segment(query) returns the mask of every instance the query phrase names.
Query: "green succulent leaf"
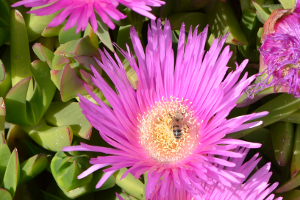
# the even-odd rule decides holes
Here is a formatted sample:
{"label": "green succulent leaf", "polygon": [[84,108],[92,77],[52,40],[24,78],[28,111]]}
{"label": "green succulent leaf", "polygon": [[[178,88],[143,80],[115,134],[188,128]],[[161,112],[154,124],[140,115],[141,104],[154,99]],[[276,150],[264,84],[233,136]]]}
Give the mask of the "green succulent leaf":
{"label": "green succulent leaf", "polygon": [[63,69],[63,67],[67,64],[72,62],[67,58],[63,57],[65,56],[59,55],[54,55],[52,62],[52,70],[58,70],[58,71]]}
{"label": "green succulent leaf", "polygon": [[41,35],[44,37],[51,37],[58,36],[65,24],[64,22],[59,25],[54,27],[47,27],[42,31]]}
{"label": "green succulent leaf", "polygon": [[2,82],[5,78],[6,73],[5,72],[5,68],[3,63],[0,59],[0,82]]}
{"label": "green succulent leaf", "polygon": [[76,26],[73,26],[72,28],[65,30],[65,27],[61,28],[58,36],[59,42],[60,44],[64,44],[71,41],[80,39],[81,37],[81,32],[77,33],[76,32]]}
{"label": "green succulent leaf", "polygon": [[75,40],[69,41],[58,47],[56,51],[55,50],[55,55],[60,55],[68,58],[69,57],[80,56],[84,55],[86,56],[99,57],[98,49],[91,43],[91,40],[89,36],[84,36],[86,37]]}
{"label": "green succulent leaf", "polygon": [[[29,41],[33,41],[41,36],[41,34],[48,25],[54,18],[60,12],[56,12],[51,14],[42,16],[38,16],[34,14],[29,14],[25,15],[25,20],[27,25],[27,29]],[[41,7],[35,7],[30,10],[35,10]]]}
{"label": "green succulent leaf", "polygon": [[279,1],[282,5],[284,9],[294,9],[296,5],[296,0],[279,0]]}
{"label": "green succulent leaf", "polygon": [[42,154],[37,154],[39,155],[36,155],[23,162],[20,167],[20,176],[19,185],[28,181],[32,179],[39,174],[46,168],[48,164],[48,160],[46,155]]}
{"label": "green succulent leaf", "polygon": [[264,127],[274,123],[286,117],[296,111],[300,108],[300,99],[294,97],[290,94],[281,94],[281,95],[277,97],[266,103],[257,109],[252,112],[256,113],[264,111],[268,111],[270,113],[266,116],[261,118],[260,117],[258,121],[263,121],[263,124],[254,128],[249,129],[241,131],[227,135],[229,137],[236,138],[240,138],[262,127]]}
{"label": "green succulent leaf", "polygon": [[[4,135],[5,123],[5,119],[6,113],[4,101],[2,97],[0,97],[0,133],[2,137]],[[0,143],[0,144],[4,144],[2,143]],[[1,142],[1,137],[0,140]]]}
{"label": "green succulent leaf", "polygon": [[[85,88],[84,86],[87,85],[92,91],[94,87],[88,84],[78,77],[75,70],[71,68],[69,64],[67,64],[63,69],[61,75],[60,86],[61,100],[65,102],[77,96],[78,93],[83,95],[87,95],[88,93]],[[57,73],[57,76],[52,78],[56,81],[59,81],[57,80],[59,77],[60,73]]]}
{"label": "green succulent leaf", "polygon": [[228,2],[223,2],[219,0],[212,0],[205,8],[205,9],[207,16],[209,27],[211,31],[215,38],[226,35],[229,32],[226,42],[230,44],[241,45],[247,45],[248,43],[246,38],[230,5]]}
{"label": "green succulent leaf", "polygon": [[48,66],[44,62],[40,61],[36,61],[32,63],[31,70],[33,74],[34,80],[34,84],[32,92],[28,94],[31,78],[31,77],[26,78],[22,80],[10,90],[5,99],[7,110],[7,121],[18,124],[25,125],[34,125],[38,123],[45,112],[48,108],[53,98],[56,89],[53,83],[50,78],[50,70]]}
{"label": "green succulent leaf", "polygon": [[271,129],[271,134],[272,142],[274,150],[275,157],[277,162],[280,166],[284,166],[288,165],[292,155],[294,136],[294,131],[293,124],[288,122],[283,122],[279,121],[270,125]]}
{"label": "green succulent leaf", "polygon": [[84,32],[84,36],[82,37],[89,36],[90,38],[90,40],[94,47],[95,46],[98,50],[99,46],[99,40],[97,35],[92,28],[90,24],[88,24],[88,26],[86,28]]}
{"label": "green succulent leaf", "polygon": [[[0,93],[0,97],[3,97],[3,99],[11,88],[12,86],[10,63],[10,48],[7,48],[3,55],[3,57],[2,62],[0,59],[0,65],[2,72],[6,72],[5,73],[4,81],[3,79],[0,83],[0,89],[1,87]],[[4,67],[4,71],[3,69],[2,67]],[[1,43],[0,45],[1,47]]]}
{"label": "green succulent leaf", "polygon": [[253,4],[256,10],[256,11],[258,18],[261,22],[262,23],[264,24],[266,20],[267,20],[271,13],[269,12],[268,8],[264,8],[260,5],[254,1],[252,1]]}
{"label": "green succulent leaf", "polygon": [[34,44],[32,48],[33,48],[33,50],[40,60],[44,62],[48,62],[47,63],[52,70],[52,61],[54,57],[54,53],[50,50],[41,44],[39,43],[35,43],[37,44]]}
{"label": "green succulent leaf", "polygon": [[136,179],[135,178],[131,173],[128,173],[128,174],[125,178],[121,179],[121,178],[123,175],[127,170],[127,168],[123,168],[118,171],[114,173],[114,175],[116,179],[116,184],[126,191],[128,194],[133,196],[139,199],[143,199],[144,195],[144,190],[145,186],[140,180]]}
{"label": "green succulent leaf", "polygon": [[103,22],[101,18],[97,15],[97,19],[98,27],[97,31],[95,32],[103,44],[109,49],[113,52],[114,52],[114,50],[110,36],[108,29],[108,26]]}
{"label": "green succulent leaf", "polygon": [[20,176],[20,167],[17,149],[14,149],[9,159],[9,161],[7,165],[7,168],[5,172],[3,182],[1,186],[2,187],[8,191],[11,195],[13,197],[14,197],[19,180]]}
{"label": "green succulent leaf", "polygon": [[2,188],[0,188],[0,194],[1,200],[12,200],[13,199],[10,193],[11,192],[9,192],[6,190]]}
{"label": "green succulent leaf", "polygon": [[68,103],[60,102],[53,102],[50,106],[48,110],[45,115],[45,119],[48,125],[49,124],[50,124],[54,126],[61,126],[68,125],[71,127],[74,134],[75,135],[85,139],[89,139],[91,135],[92,131],[92,127],[83,114],[81,109],[79,106],[78,102],[66,102]]}
{"label": "green succulent leaf", "polygon": [[53,127],[47,125],[44,119],[42,119],[37,125],[33,126],[22,126],[22,129],[38,144],[44,148],[49,150],[52,151],[59,151],[65,146],[70,146],[72,142],[73,136],[72,130],[71,127],[67,126]]}
{"label": "green succulent leaf", "polygon": [[11,13],[11,18],[10,35],[11,39],[10,40],[11,52],[10,56],[11,60],[11,69],[12,85],[14,86],[19,82],[25,78],[30,77],[32,74],[30,68],[31,64],[29,47],[29,43],[27,34],[26,25],[22,15],[18,10],[12,10]]}
{"label": "green succulent leaf", "polygon": [[[4,177],[5,172],[7,168],[7,165],[9,161],[11,154],[11,153],[8,146],[5,143],[0,146],[0,182],[2,182]],[[3,134],[1,140],[4,140],[4,137]]]}
{"label": "green succulent leaf", "polygon": [[295,137],[293,143],[294,143],[293,148],[293,152],[291,164],[291,179],[292,179],[297,175],[300,170],[300,153],[299,155],[300,149],[300,125],[298,124],[297,124],[295,133]]}

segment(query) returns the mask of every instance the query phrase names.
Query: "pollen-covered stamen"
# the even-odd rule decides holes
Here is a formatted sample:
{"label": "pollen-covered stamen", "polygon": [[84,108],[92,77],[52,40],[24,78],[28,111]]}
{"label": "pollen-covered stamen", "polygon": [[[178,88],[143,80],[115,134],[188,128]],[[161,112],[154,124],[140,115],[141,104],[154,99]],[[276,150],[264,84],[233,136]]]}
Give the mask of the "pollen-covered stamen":
{"label": "pollen-covered stamen", "polygon": [[193,112],[191,104],[188,100],[178,100],[177,98],[171,97],[169,101],[165,99],[158,102],[150,108],[148,110],[144,115],[139,118],[140,124],[139,128],[140,136],[140,142],[146,150],[149,156],[162,163],[170,163],[179,161],[190,155],[196,147],[200,124],[198,123],[198,119],[193,116]]}

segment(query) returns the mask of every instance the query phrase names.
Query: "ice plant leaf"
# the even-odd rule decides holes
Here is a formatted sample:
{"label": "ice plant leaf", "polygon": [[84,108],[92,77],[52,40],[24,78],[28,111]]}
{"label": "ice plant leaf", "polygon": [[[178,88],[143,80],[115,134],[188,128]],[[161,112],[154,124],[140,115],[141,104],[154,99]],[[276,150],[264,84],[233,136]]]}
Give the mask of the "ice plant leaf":
{"label": "ice plant leaf", "polygon": [[70,145],[72,143],[73,135],[71,127],[67,126],[56,127],[52,127],[47,125],[44,119],[42,119],[37,125],[33,126],[22,126],[23,130],[38,144],[46,149],[50,150],[51,151],[59,151],[63,148],[62,147]]}
{"label": "ice plant leaf", "polygon": [[190,12],[188,13],[178,13],[168,16],[168,20],[170,21],[172,30],[180,30],[181,25],[184,21],[185,23],[185,30],[188,32],[191,26],[195,28],[197,26],[199,26],[198,29],[200,33],[206,26],[207,24],[207,18],[206,14],[198,12]]}
{"label": "ice plant leaf", "polygon": [[282,121],[289,122],[293,123],[300,124],[300,110],[296,110],[298,111],[294,112],[286,117],[282,119],[280,120]]}
{"label": "ice plant leaf", "polygon": [[10,17],[10,5],[9,5],[7,0],[0,0],[0,18],[1,18],[7,22],[9,23]]}
{"label": "ice plant leaf", "polygon": [[207,16],[209,27],[211,31],[215,38],[217,38],[224,35],[228,33],[228,29],[229,30],[229,34],[226,40],[227,43],[238,45],[247,45],[248,43],[246,38],[242,30],[241,29],[237,19],[231,7],[228,2],[223,2],[219,0],[212,0],[206,7],[205,9]]}
{"label": "ice plant leaf", "polygon": [[[41,36],[41,34],[45,29],[49,23],[58,13],[58,12],[43,16],[38,16],[34,14],[30,14],[26,15],[25,19],[27,26],[28,35],[29,41],[32,41],[36,39]],[[32,8],[31,11],[37,10],[40,7],[34,7],[36,8]]]}
{"label": "ice plant leaf", "polygon": [[48,125],[49,124],[50,124],[54,126],[61,126],[68,125],[72,128],[73,134],[82,138],[86,139],[90,139],[90,138],[92,131],[92,127],[85,117],[82,113],[82,111],[77,102],[69,102],[65,103],[61,102],[53,102],[50,106],[48,110],[45,115],[45,119]]}
{"label": "ice plant leaf", "polygon": [[62,70],[65,65],[69,63],[71,63],[71,61],[67,58],[61,55],[55,55],[55,53],[52,61],[52,68],[51,73],[52,75],[52,71],[55,70]]}
{"label": "ice plant leaf", "polygon": [[96,32],[95,32],[103,44],[113,52],[114,52],[114,47],[113,49],[112,43],[108,30],[108,26],[103,22],[101,18],[97,16],[97,20],[98,28]]}
{"label": "ice plant leaf", "polygon": [[58,36],[61,30],[65,25],[65,23],[63,23],[55,27],[47,27],[42,31],[41,35],[44,37],[51,37]]}
{"label": "ice plant leaf", "polygon": [[6,190],[2,188],[0,188],[0,192],[1,200],[12,200],[13,199],[10,193],[11,192],[9,192]]}
{"label": "ice plant leaf", "polygon": [[90,25],[89,23],[87,27],[85,30],[83,38],[84,37],[88,35],[90,38],[91,43],[98,49],[99,47],[99,40],[96,33],[94,31]]}
{"label": "ice plant leaf", "polygon": [[279,0],[279,1],[282,5],[284,9],[292,9],[296,7],[296,4],[297,0]]}
{"label": "ice plant leaf", "polygon": [[288,116],[299,109],[300,105],[300,99],[296,98],[289,94],[281,94],[281,95],[266,103],[254,111],[254,112],[267,111],[270,113],[266,116],[261,118],[263,122],[262,126],[259,126],[254,128],[241,131],[234,133],[229,134],[228,137],[236,138],[240,138],[250,133],[255,130],[259,129],[260,127],[264,127],[276,122]]}
{"label": "ice plant leaf", "polygon": [[294,131],[293,124],[288,122],[283,122],[279,121],[270,125],[271,129],[272,142],[274,150],[275,157],[279,166],[285,166],[289,164],[292,155],[293,147],[294,135]]}
{"label": "ice plant leaf", "polygon": [[139,199],[143,199],[144,195],[144,190],[145,186],[139,179],[135,179],[135,177],[131,174],[129,173],[125,178],[121,179],[122,175],[123,176],[127,169],[125,168],[124,168],[114,173],[114,175],[116,179],[116,184],[125,190],[128,194],[133,196]]}
{"label": "ice plant leaf", "polygon": [[3,99],[11,88],[12,83],[11,82],[11,71],[9,65],[10,67],[10,58],[9,54],[10,50],[11,49],[7,48],[3,55],[3,57],[2,62],[0,58],[1,65],[4,67],[5,71],[5,77],[3,81],[1,82],[0,83],[0,89],[1,87],[0,93],[0,97],[3,97]]}
{"label": "ice plant leaf", "polygon": [[282,185],[274,191],[277,193],[280,193],[287,192],[299,186],[300,184],[300,173],[298,173],[294,178],[289,180]]}
{"label": "ice plant leaf", "polygon": [[69,29],[65,30],[65,27],[61,28],[58,36],[59,42],[60,44],[64,44],[71,41],[80,39],[81,37],[81,32],[77,33],[76,32],[76,28],[75,26]]}
{"label": "ice plant leaf", "polygon": [[80,39],[67,42],[64,44],[58,47],[56,51],[55,50],[55,55],[60,55],[66,57],[82,56],[83,55],[90,56],[99,57],[99,54],[97,48],[91,43],[90,38],[89,36],[84,36],[86,37]]}
{"label": "ice plant leaf", "polygon": [[35,43],[32,48],[33,48],[33,50],[40,60],[44,62],[48,62],[47,63],[52,70],[52,62],[54,55],[54,53],[50,50],[44,46],[40,43]]}
{"label": "ice plant leaf", "polygon": [[259,4],[254,1],[252,1],[253,4],[256,10],[256,11],[258,18],[261,22],[262,23],[264,24],[267,20],[271,13],[269,13],[269,10],[260,6]]}
{"label": "ice plant leaf", "polygon": [[[11,156],[11,153],[8,146],[6,145],[8,144],[2,144],[0,147],[0,181],[2,184],[4,176],[10,156]],[[4,137],[2,134],[2,139],[4,139]]]}
{"label": "ice plant leaf", "polygon": [[32,76],[30,68],[31,64],[30,56],[29,45],[26,27],[22,14],[17,10],[12,10],[11,13],[10,39],[10,44],[11,51],[10,55],[11,61],[11,69],[12,85],[14,86],[23,79]]}
{"label": "ice plant leaf", "polygon": [[[5,126],[5,120],[6,112],[5,105],[4,101],[2,97],[0,97],[0,133],[2,136],[6,133],[4,132]],[[6,142],[2,140],[1,141],[1,136],[0,139],[0,145],[4,143]]]}
{"label": "ice plant leaf", "polygon": [[0,82],[1,82],[5,79],[6,73],[5,72],[5,68],[3,63],[0,59]]}
{"label": "ice plant leaf", "polygon": [[9,122],[14,122],[14,123],[26,125],[30,125],[34,124],[33,116],[32,112],[28,111],[27,112],[28,107],[26,104],[26,98],[27,92],[31,78],[32,77],[27,77],[16,84],[9,92],[5,98],[6,108],[9,112],[7,112],[6,119]]}
{"label": "ice plant leaf", "polygon": [[294,139],[293,144],[293,148],[291,164],[291,179],[292,179],[297,175],[300,170],[300,153],[299,155],[300,149],[300,125],[298,124],[297,123]]}
{"label": "ice plant leaf", "polygon": [[[103,176],[103,172],[99,171],[93,174],[91,174],[85,177],[78,178],[78,174],[79,175],[90,166],[88,163],[88,158],[85,154],[68,155],[63,152],[58,152],[54,157],[51,162],[51,169],[54,179],[55,177],[56,182],[63,192],[70,198],[75,198],[87,193],[95,191],[95,186],[99,180]],[[113,177],[109,177],[104,184],[100,189],[104,189],[109,188],[113,186],[115,182]]]}
{"label": "ice plant leaf", "polygon": [[78,93],[83,95],[87,95],[88,94],[84,86],[85,84],[90,88],[92,89],[93,87],[84,82],[83,80],[78,77],[75,71],[76,70],[71,69],[71,68],[69,64],[67,64],[62,71],[61,75],[60,86],[61,99],[65,102],[71,99],[72,98],[76,97]]}
{"label": "ice plant leaf", "polygon": [[48,160],[46,155],[42,154],[37,154],[39,155],[36,155],[23,162],[20,166],[20,174],[19,185],[28,181],[32,179],[40,173],[46,168],[48,164]]}
{"label": "ice plant leaf", "polygon": [[11,195],[13,197],[14,197],[19,180],[20,176],[20,167],[17,149],[14,149],[9,159],[9,160],[6,171],[5,172],[3,182],[1,186],[2,187],[8,191]]}

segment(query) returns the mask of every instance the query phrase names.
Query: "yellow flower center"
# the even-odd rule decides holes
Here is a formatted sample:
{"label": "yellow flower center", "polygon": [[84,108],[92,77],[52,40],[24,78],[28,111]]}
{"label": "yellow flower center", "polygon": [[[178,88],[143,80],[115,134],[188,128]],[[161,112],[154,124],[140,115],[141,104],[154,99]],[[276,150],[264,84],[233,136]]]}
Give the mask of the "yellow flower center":
{"label": "yellow flower center", "polygon": [[140,123],[139,129],[140,135],[140,143],[146,150],[149,156],[162,163],[172,163],[183,160],[192,153],[196,146],[199,133],[200,123],[198,123],[198,118],[193,117],[193,112],[191,104],[188,100],[179,100],[171,96],[170,100],[165,99],[156,103],[150,108],[138,119]]}

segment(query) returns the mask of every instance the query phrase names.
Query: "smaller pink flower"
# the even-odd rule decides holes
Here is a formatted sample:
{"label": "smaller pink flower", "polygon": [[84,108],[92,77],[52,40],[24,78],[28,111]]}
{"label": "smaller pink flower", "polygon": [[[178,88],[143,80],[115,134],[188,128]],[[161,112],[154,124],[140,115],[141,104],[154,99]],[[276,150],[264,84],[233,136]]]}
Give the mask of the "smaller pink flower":
{"label": "smaller pink flower", "polygon": [[260,71],[262,75],[262,79],[254,85],[250,86],[250,98],[256,93],[268,87],[274,87],[274,91],[291,93],[296,97],[300,97],[300,56],[300,1],[298,1],[297,6],[293,13],[290,13],[290,10],[280,9],[274,10],[264,25],[264,29],[262,37],[262,44],[259,50],[261,55],[260,62]]}
{"label": "smaller pink flower", "polygon": [[147,17],[154,20],[157,17],[150,13],[151,9],[149,6],[158,7],[166,3],[160,0],[22,0],[12,5],[12,7],[15,7],[23,5],[26,7],[32,7],[43,6],[43,8],[36,9],[28,12],[29,13],[33,13],[38,16],[42,16],[49,15],[58,11],[62,11],[47,25],[50,27],[54,27],[59,25],[68,17],[68,21],[66,25],[65,30],[69,29],[77,24],[77,28],[76,31],[78,32],[85,29],[89,21],[90,21],[93,30],[97,30],[98,26],[97,24],[95,12],[98,14],[105,24],[106,23],[111,29],[115,29],[115,25],[111,19],[118,21],[127,17],[117,9],[118,4],[122,4],[127,7],[138,13]]}

